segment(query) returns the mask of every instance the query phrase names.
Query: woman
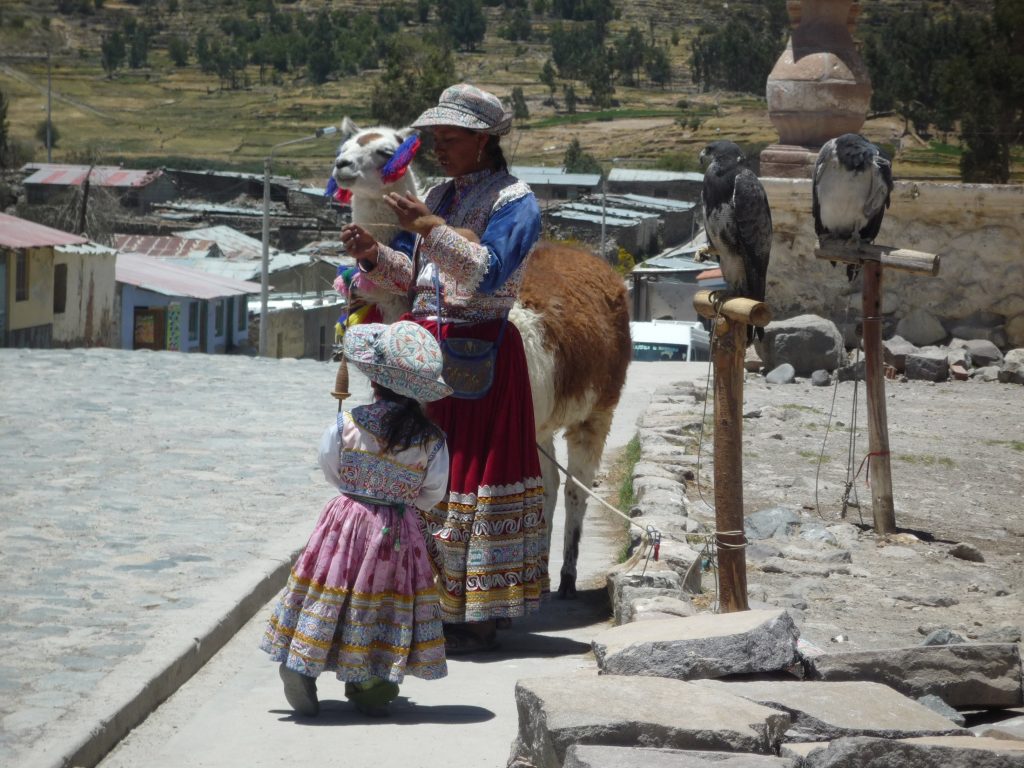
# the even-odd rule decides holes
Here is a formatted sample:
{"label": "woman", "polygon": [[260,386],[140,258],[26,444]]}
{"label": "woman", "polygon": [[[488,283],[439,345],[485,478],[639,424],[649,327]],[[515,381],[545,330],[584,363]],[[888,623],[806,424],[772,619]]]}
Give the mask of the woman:
{"label": "woman", "polygon": [[413,296],[410,318],[443,339],[465,337],[500,342],[492,387],[482,399],[446,398],[428,406],[428,414],[447,434],[451,462],[447,496],[423,517],[436,542],[447,652],[454,655],[497,648],[496,623],[536,611],[548,585],[546,531],[543,516],[543,493],[529,380],[521,336],[506,317],[518,294],[526,261],[541,232],[539,206],[528,186],[510,175],[498,140],[511,126],[511,117],[497,97],[466,83],[446,88],[435,107],[424,112],[413,125],[433,132],[435,156],[450,179],[429,190],[425,201],[393,193],[386,198],[404,229],[417,235],[410,254],[384,246],[359,225],[345,226],[341,241],[378,286]]}

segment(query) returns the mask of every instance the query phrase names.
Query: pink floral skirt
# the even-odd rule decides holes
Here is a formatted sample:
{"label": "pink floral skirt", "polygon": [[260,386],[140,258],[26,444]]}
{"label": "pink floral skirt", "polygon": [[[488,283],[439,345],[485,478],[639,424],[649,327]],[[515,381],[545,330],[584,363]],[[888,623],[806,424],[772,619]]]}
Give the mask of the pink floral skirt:
{"label": "pink floral skirt", "polygon": [[425,534],[416,509],[411,506],[403,513],[398,508],[369,504],[341,495],[326,503],[306,547],[293,566],[288,583],[267,625],[259,647],[300,674],[315,677],[326,669],[345,682],[362,682],[374,677],[400,683],[406,674],[431,680],[447,675],[438,590],[427,553]]}

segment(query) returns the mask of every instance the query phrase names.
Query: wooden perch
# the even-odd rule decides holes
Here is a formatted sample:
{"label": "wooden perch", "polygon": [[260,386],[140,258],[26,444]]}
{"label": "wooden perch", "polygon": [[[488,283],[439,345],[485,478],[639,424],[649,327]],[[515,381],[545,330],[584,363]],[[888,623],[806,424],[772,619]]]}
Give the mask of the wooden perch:
{"label": "wooden perch", "polygon": [[[736,297],[727,299],[721,306],[720,314],[736,321],[760,327],[766,326],[772,320],[772,313],[770,308],[767,304],[752,299]],[[702,316],[712,318],[719,314],[719,310],[712,300],[713,291],[703,290],[696,293],[693,301],[696,311]]]}
{"label": "wooden perch", "polygon": [[815,257],[822,260],[835,261],[858,265],[868,262],[876,262],[884,267],[910,273],[934,276],[938,274],[940,266],[940,255],[906,249],[865,243],[857,245],[844,241],[833,241],[827,240],[823,243],[819,240],[814,251]]}

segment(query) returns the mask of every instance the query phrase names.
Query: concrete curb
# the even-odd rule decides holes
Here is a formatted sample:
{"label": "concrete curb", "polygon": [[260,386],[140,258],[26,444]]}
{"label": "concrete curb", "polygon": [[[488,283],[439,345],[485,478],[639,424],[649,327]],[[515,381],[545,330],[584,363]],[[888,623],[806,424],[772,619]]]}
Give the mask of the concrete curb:
{"label": "concrete curb", "polygon": [[60,748],[62,754],[41,764],[47,768],[93,768],[133,729],[137,726],[196,673],[270,600],[282,589],[286,582],[292,565],[304,548],[304,544],[294,550],[288,558],[260,577],[237,601],[233,608],[206,628],[194,641],[184,645],[163,668],[158,671],[126,701],[92,727],[89,732],[64,749]]}

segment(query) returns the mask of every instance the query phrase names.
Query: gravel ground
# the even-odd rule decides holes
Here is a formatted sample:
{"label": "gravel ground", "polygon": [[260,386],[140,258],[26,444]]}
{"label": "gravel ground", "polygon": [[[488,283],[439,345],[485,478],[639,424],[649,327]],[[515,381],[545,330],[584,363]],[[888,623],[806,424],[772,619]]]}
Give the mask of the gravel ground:
{"label": "gravel ground", "polygon": [[[1019,641],[1024,620],[1024,389],[1018,385],[974,382],[888,382],[886,390],[893,491],[897,534],[879,538],[872,529],[871,491],[862,472],[853,485],[851,497],[860,501],[843,519],[841,502],[846,484],[854,390],[852,381],[834,387],[813,387],[806,381],[772,387],[759,376],[748,376],[745,386],[744,423],[744,498],[746,514],[780,504],[830,525],[845,522],[858,526],[860,533],[841,545],[850,550],[855,576],[832,575],[827,578],[801,573],[799,566],[782,573],[768,573],[759,565],[779,548],[800,547],[803,541],[767,540],[747,553],[749,598],[789,606],[797,614],[804,638],[827,647],[833,637],[842,636],[855,648],[879,648],[920,643],[927,631],[947,626],[972,639]],[[866,405],[863,384],[858,389],[857,441],[852,464],[855,473],[867,452]],[[978,548],[985,562],[971,562],[951,555],[954,545],[964,542]],[[800,551],[790,554],[790,562],[799,563]],[[710,457],[712,447],[707,441],[701,451]],[[710,478],[711,466],[702,469],[701,477]]]}

